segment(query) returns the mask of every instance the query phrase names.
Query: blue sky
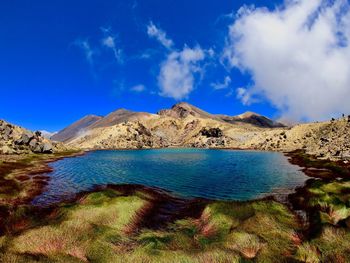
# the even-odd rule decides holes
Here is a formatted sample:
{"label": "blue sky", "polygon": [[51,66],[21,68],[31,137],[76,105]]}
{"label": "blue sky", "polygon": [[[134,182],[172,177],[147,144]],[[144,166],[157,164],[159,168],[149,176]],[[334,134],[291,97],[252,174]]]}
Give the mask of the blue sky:
{"label": "blue sky", "polygon": [[[348,82],[342,78],[320,80],[318,74],[312,75],[314,66],[297,53],[286,58],[279,53],[286,51],[287,35],[276,48],[283,35],[271,43],[271,36],[280,35],[275,23],[287,29],[295,23],[283,23],[290,17],[287,12],[298,14],[302,11],[309,12],[307,18],[316,11],[320,18],[323,14],[319,7],[321,1],[311,0],[315,6],[306,6],[305,1],[298,1],[292,6],[282,1],[225,1],[175,0],[121,1],[116,0],[82,1],[52,0],[20,1],[15,0],[0,2],[0,118],[34,130],[57,131],[88,114],[105,115],[119,108],[125,108],[137,111],[155,112],[163,108],[167,108],[180,101],[186,101],[212,113],[239,114],[245,111],[253,111],[275,118],[284,116],[298,120],[315,119],[348,110],[348,106],[341,107],[330,105],[325,114],[316,106],[329,96],[317,97],[309,103],[311,108],[300,107],[295,101],[298,96],[290,93],[289,77],[295,79],[300,68],[307,69],[308,75],[313,82],[309,82],[309,77],[304,76],[299,95],[304,92],[303,83],[326,90],[328,86],[320,87],[319,83],[340,82],[338,91]],[[313,21],[304,35],[299,35],[298,29],[289,43],[312,43],[319,40],[311,30],[317,27],[317,22]],[[337,44],[337,52],[343,52],[340,48],[347,48],[348,28],[346,24],[340,35],[344,41]],[[335,96],[334,101],[347,94],[349,87]],[[283,21],[270,22],[282,14],[287,17]],[[333,2],[323,9],[331,9],[338,15]],[[260,70],[266,66],[268,80]],[[301,52],[310,53],[306,48],[298,47]],[[337,55],[333,60],[341,65]],[[325,75],[331,70],[325,65]],[[282,79],[276,75],[286,73]],[[261,27],[271,22],[271,27]],[[322,65],[323,57],[317,63]],[[271,63],[276,64],[275,68],[270,67]],[[300,113],[301,108],[308,114]],[[332,41],[323,37],[323,41]],[[322,51],[314,55],[323,55]]]}

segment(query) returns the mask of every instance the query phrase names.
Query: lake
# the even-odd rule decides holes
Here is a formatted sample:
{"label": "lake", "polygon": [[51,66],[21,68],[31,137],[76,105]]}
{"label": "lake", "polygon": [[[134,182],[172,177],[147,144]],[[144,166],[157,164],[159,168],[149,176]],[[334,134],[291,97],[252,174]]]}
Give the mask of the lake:
{"label": "lake", "polygon": [[257,198],[270,193],[282,192],[286,189],[292,189],[303,184],[307,178],[298,166],[290,164],[284,154],[273,152],[199,149],[153,149],[151,150],[127,150],[97,151],[89,152],[85,155],[73,158],[68,158],[49,164],[55,170],[48,174],[50,181],[44,192],[33,200],[33,204],[40,205],[52,203],[71,196],[79,192],[89,190],[95,186],[109,184],[139,184],[147,186],[160,188],[173,193],[175,195],[186,198],[199,197],[218,200],[248,200]]}

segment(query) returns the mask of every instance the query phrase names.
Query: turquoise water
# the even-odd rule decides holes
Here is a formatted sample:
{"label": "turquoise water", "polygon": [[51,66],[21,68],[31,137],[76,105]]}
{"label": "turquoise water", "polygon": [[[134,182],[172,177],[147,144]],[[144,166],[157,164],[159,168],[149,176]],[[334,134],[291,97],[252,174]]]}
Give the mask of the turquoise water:
{"label": "turquoise water", "polygon": [[102,151],[90,152],[83,156],[64,159],[51,164],[55,171],[49,174],[50,180],[45,192],[34,200],[33,204],[47,204],[70,196],[81,191],[89,190],[98,185],[113,184],[139,184],[154,187],[161,188],[181,197],[201,197],[219,200],[246,200],[253,199],[272,192],[290,189],[303,184],[307,178],[297,166],[291,165],[283,154],[272,152],[245,151],[198,149],[158,149],[154,150],[136,150]]}

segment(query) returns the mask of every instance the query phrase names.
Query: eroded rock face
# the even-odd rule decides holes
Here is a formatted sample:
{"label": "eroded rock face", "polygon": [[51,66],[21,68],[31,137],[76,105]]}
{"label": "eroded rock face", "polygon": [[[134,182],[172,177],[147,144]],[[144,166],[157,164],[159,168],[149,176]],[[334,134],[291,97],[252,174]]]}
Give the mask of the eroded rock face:
{"label": "eroded rock face", "polygon": [[209,138],[218,138],[223,136],[223,133],[221,129],[219,128],[203,128],[200,132],[202,136],[205,136]]}

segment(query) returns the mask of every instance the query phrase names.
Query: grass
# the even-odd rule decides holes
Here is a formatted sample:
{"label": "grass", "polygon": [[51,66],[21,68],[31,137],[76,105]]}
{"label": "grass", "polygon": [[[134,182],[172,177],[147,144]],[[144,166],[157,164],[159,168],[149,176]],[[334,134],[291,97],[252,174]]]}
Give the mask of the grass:
{"label": "grass", "polygon": [[141,228],[130,233],[129,229],[138,221],[142,211],[150,206],[150,195],[138,192],[127,195],[111,189],[88,194],[75,203],[60,206],[55,212],[47,216],[50,220],[26,229],[13,236],[9,235],[0,239],[2,260],[17,262],[30,262],[30,258],[44,262],[188,262],[242,262],[254,259],[261,262],[272,260],[276,255],[287,256],[293,254],[297,249],[295,242],[295,232],[299,227],[295,220],[294,215],[283,205],[271,200],[242,203],[234,202],[218,202],[208,203],[199,218],[185,218],[169,222],[166,228],[156,229]]}
{"label": "grass", "polygon": [[[283,255],[287,251],[295,250],[293,240],[294,228],[298,228],[292,213],[282,205],[271,200],[244,203],[226,202],[208,203],[199,218],[185,218],[169,223],[167,227],[160,229],[151,229],[143,228],[137,229],[130,234],[129,230],[139,219],[140,211],[148,207],[151,201],[149,194],[137,192],[127,195],[111,189],[85,195],[74,204],[61,205],[55,212],[48,215],[47,223],[36,224],[14,235],[3,236],[0,240],[2,255],[1,260],[9,262],[28,262],[35,260],[53,262],[82,262],[86,261],[103,262],[206,262],[210,259],[214,262],[240,262],[252,259],[267,259],[272,258],[268,251],[278,252]],[[250,224],[251,221],[260,226],[252,231]],[[271,230],[266,232],[266,226]]]}
{"label": "grass", "polygon": [[[149,192],[140,190],[132,192],[124,192],[117,189],[109,188],[97,192],[85,194],[74,203],[64,204],[44,214],[36,215],[29,210],[17,211],[19,219],[27,214],[31,215],[20,231],[0,237],[0,262],[9,262],[131,262],[326,262],[350,262],[350,231],[346,224],[324,221],[319,235],[311,239],[304,238],[301,234],[302,227],[294,214],[288,207],[271,199],[246,202],[207,202],[199,217],[186,217],[168,222],[165,227],[158,228],[135,227],[142,226],[140,222],[155,202],[160,202]],[[317,183],[308,189],[323,202],[335,202],[333,198],[329,199],[324,195],[341,195],[349,186],[348,182]],[[339,198],[343,203],[347,200]]]}
{"label": "grass", "polygon": [[147,202],[135,196],[120,196],[116,198],[117,193],[111,197],[111,190],[106,192],[94,193],[81,200],[79,204],[64,206],[56,213],[59,223],[55,224],[45,225],[31,229],[18,236],[14,237],[8,245],[8,250],[10,254],[31,255],[54,260],[71,258],[75,260],[85,261],[88,259],[97,262],[109,262],[102,260],[110,255],[114,254],[115,243],[126,238],[124,230],[130,222],[131,224],[134,214]]}
{"label": "grass", "polygon": [[308,198],[306,202],[306,206],[314,210],[320,218],[322,224],[330,224],[336,226],[342,221],[346,219],[350,216],[350,181],[343,179],[342,180],[334,181],[330,182],[318,181],[313,182],[307,190],[307,194]]}

